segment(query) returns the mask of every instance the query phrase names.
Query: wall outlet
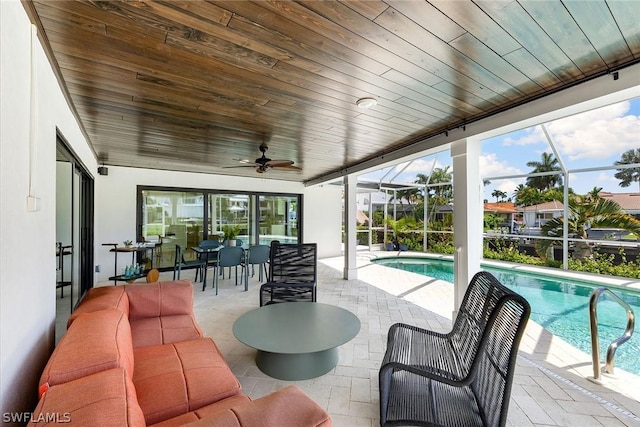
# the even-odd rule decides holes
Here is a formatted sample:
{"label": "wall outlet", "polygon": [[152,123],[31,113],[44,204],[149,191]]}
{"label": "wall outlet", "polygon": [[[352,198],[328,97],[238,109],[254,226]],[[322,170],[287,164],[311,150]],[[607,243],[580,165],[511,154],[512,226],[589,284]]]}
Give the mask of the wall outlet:
{"label": "wall outlet", "polygon": [[96,265],[95,268],[95,272],[97,273],[101,272],[101,267],[100,265]]}

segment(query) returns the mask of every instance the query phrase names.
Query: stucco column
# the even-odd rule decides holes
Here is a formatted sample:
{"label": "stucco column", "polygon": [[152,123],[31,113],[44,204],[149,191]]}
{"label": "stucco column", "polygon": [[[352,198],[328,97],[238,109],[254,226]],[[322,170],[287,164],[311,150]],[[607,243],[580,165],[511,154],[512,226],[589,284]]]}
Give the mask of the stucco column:
{"label": "stucco column", "polygon": [[480,140],[469,138],[453,142],[451,146],[451,154],[453,162],[454,180],[454,248],[454,305],[453,318],[455,319],[471,277],[480,270],[480,261],[482,257],[482,242],[483,222],[482,183],[479,171]]}
{"label": "stucco column", "polygon": [[353,280],[357,279],[356,255],[356,226],[357,222],[356,218],[357,208],[356,194],[357,182],[357,175],[352,175],[344,176],[344,224],[345,228],[344,247],[344,267],[343,278],[347,280]]}

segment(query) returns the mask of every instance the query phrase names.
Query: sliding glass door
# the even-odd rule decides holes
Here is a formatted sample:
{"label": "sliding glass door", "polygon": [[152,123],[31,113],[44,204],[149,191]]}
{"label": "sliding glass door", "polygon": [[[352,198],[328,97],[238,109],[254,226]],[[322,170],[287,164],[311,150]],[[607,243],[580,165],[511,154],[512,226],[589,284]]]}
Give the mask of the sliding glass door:
{"label": "sliding glass door", "polygon": [[154,266],[163,269],[173,268],[176,245],[187,248],[183,251],[186,259],[195,258],[195,252],[187,249],[199,245],[202,240],[216,238],[223,242],[225,230],[234,229],[237,237],[244,245],[268,244],[273,240],[278,240],[284,243],[299,241],[300,195],[276,195],[255,193],[147,187],[139,186],[138,191],[138,217],[137,221],[140,240],[156,242],[160,245],[155,248]]}
{"label": "sliding glass door", "polygon": [[57,305],[56,340],[64,333],[67,318],[77,304],[83,293],[93,286],[93,212],[94,190],[93,180],[87,171],[60,136],[57,140],[56,173],[56,244],[55,248],[57,261],[56,270],[56,295]]}

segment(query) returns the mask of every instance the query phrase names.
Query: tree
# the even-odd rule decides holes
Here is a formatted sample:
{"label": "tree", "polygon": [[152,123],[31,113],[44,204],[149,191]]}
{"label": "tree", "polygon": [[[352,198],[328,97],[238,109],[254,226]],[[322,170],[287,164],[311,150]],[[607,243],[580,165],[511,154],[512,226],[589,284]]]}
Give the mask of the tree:
{"label": "tree", "polygon": [[[640,188],[640,168],[626,168],[622,169],[616,169],[619,171],[613,175],[621,181],[619,185],[626,188],[630,186],[632,182],[638,182]],[[619,165],[640,164],[640,149],[632,149],[623,153],[620,161],[614,162],[614,165]]]}
{"label": "tree", "polygon": [[597,199],[601,198],[600,193],[603,189],[602,187],[598,187],[594,186],[593,189],[586,194],[585,197],[593,201],[597,200]]}
{"label": "tree", "polygon": [[[526,182],[527,186],[536,188],[542,191],[550,189],[558,185],[562,185],[563,180],[561,174],[552,174],[554,175],[532,176],[527,178]],[[558,160],[552,154],[546,153],[542,153],[541,161],[529,161],[526,165],[533,168],[532,173],[540,173],[557,171],[561,171]]]}
{"label": "tree", "polygon": [[496,202],[497,204],[500,200],[504,200],[507,196],[507,193],[503,191],[496,189],[495,188],[491,195],[496,198]]}
{"label": "tree", "polygon": [[442,206],[448,204],[453,197],[453,188],[451,184],[452,174],[449,170],[450,166],[447,166],[443,168],[434,168],[430,176],[419,174],[417,176],[416,183],[432,185],[437,184],[444,184],[431,187],[427,187],[425,196],[427,205],[426,205],[429,210],[429,216],[428,221],[432,221],[438,206]]}
{"label": "tree", "polygon": [[[578,196],[570,197],[568,207],[568,233],[575,238],[583,240],[588,239],[588,230],[592,228],[617,228],[626,230],[640,237],[640,221],[625,213],[618,204],[611,200],[599,197],[593,199],[590,195],[584,196]],[[541,231],[542,236],[562,238],[563,234],[564,217],[552,218],[542,226]],[[593,253],[591,245],[586,242],[576,242],[573,258],[581,259],[590,257]],[[557,241],[547,240],[537,240],[536,249],[541,258],[546,257],[546,250]]]}
{"label": "tree", "polygon": [[391,200],[397,199],[401,205],[403,213],[406,214],[404,207],[404,201],[406,201],[409,207],[409,211],[413,211],[412,207],[414,202],[420,199],[421,194],[418,188],[407,188],[405,189],[396,190],[395,195]]}
{"label": "tree", "polygon": [[542,192],[539,189],[531,187],[527,187],[521,184],[514,190],[514,198],[516,206],[529,206],[539,204],[543,202],[544,200]]}

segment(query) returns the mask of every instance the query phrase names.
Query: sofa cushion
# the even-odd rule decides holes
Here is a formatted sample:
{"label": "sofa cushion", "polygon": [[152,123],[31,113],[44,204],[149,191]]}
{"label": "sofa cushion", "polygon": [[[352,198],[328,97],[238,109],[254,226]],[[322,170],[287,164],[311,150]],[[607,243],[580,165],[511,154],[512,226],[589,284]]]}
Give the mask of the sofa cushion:
{"label": "sofa cushion", "polygon": [[203,335],[193,316],[191,315],[174,315],[170,316],[155,317],[130,320],[133,340],[133,347],[138,348],[148,346],[160,345],[201,338]]}
{"label": "sofa cushion", "polygon": [[129,319],[134,320],[144,318],[177,315],[191,315],[193,312],[193,286],[189,280],[175,280],[177,281],[159,282],[144,284],[135,284],[125,285],[125,289],[129,300]]}
{"label": "sofa cushion", "polygon": [[33,426],[62,425],[58,423],[72,423],[72,425],[86,426],[97,425],[104,427],[145,426],[145,420],[137,401],[136,393],[131,380],[123,368],[115,368],[80,378],[76,380],[53,386],[43,395],[34,411],[29,426]]}
{"label": "sofa cushion", "polygon": [[[228,425],[239,426],[236,416],[231,414],[226,414],[231,408],[251,401],[248,396],[241,393],[224,399],[196,410],[161,422],[152,426],[155,427],[177,427],[203,419],[208,420],[208,425],[224,426]],[[223,420],[230,420],[232,424],[225,424]]]}
{"label": "sofa cushion", "polygon": [[105,309],[117,309],[129,316],[129,301],[124,286],[105,286],[89,289],[74,312],[70,316],[67,322],[67,328],[82,314]]}
{"label": "sofa cushion", "polygon": [[131,379],[133,375],[134,365],[131,330],[125,313],[115,309],[107,309],[84,314],[75,320],[57,345],[48,362],[41,376],[40,385],[52,386],[105,370],[120,367],[125,369]]}
{"label": "sofa cushion", "polygon": [[212,339],[208,337],[175,343],[134,349],[135,366],[133,379],[137,392],[139,404],[145,416],[147,424],[154,424],[205,406],[240,393],[241,389],[239,382],[233,374]]}

